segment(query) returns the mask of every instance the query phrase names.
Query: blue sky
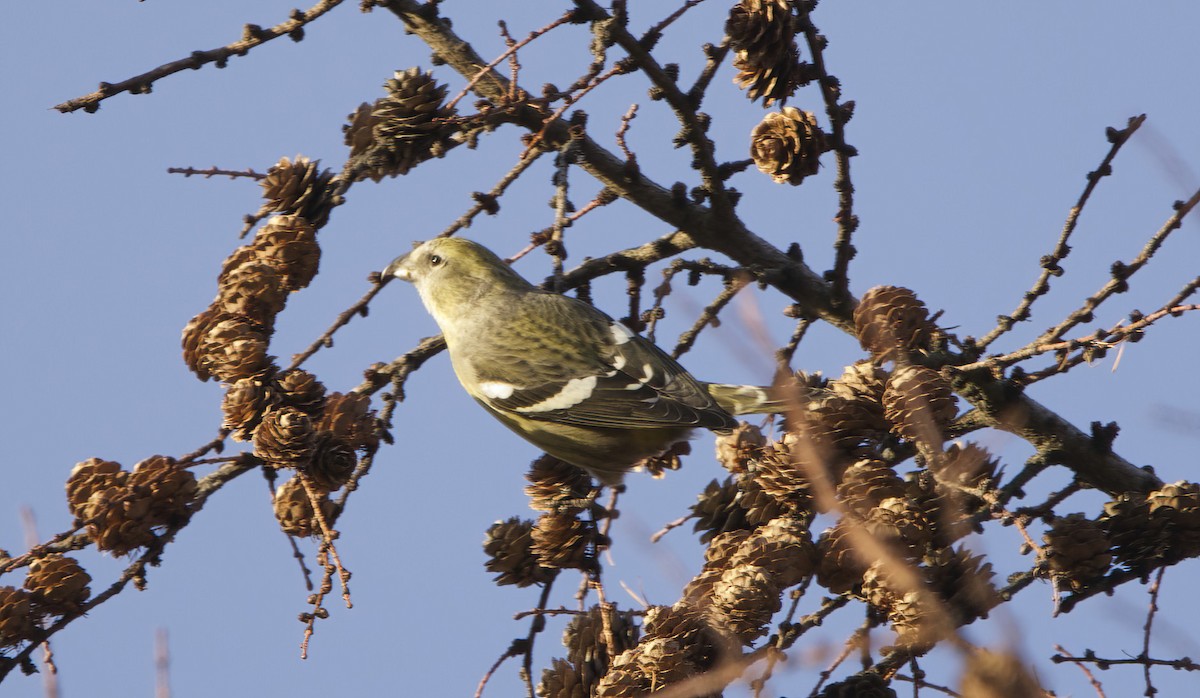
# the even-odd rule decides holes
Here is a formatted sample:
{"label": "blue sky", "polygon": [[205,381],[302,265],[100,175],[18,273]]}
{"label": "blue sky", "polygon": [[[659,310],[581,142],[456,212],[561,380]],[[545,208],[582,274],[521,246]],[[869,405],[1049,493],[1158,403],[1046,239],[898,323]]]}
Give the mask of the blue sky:
{"label": "blue sky", "polygon": [[[249,182],[169,176],[168,166],[268,169],[279,157],[303,153],[337,169],[345,155],[340,125],[359,102],[374,100],[394,70],[429,65],[428,51],[388,13],[360,14],[350,2],[308,28],[304,42],[276,41],[218,70],[187,71],[156,84],[152,95],[110,98],[96,114],[60,115],[51,105],[191,53],[230,42],[246,21],[269,26],[287,17],[290,2],[106,3],[71,1],[13,6],[0,30],[5,111],[2,132],[5,254],[0,255],[5,454],[0,492],[0,549],[26,548],[18,509],[32,507],[42,539],[70,525],[62,485],[73,464],[94,455],[131,465],[155,453],[181,455],[213,437],[220,422],[220,387],[196,381],[179,358],[179,330],[212,299],[221,262],[236,245],[242,215],[258,208],[259,188]],[[1146,112],[1148,123],[1122,153],[1083,215],[1065,275],[1003,348],[1014,348],[1060,318],[1105,281],[1111,262],[1131,257],[1200,181],[1197,4],[1187,2],[1014,4],[825,2],[814,17],[831,42],[826,56],[857,108],[847,138],[862,154],[852,162],[861,226],[851,278],[855,294],[883,283],[910,286],[959,333],[981,335],[1030,287],[1088,173],[1108,150],[1103,130]],[[521,476],[535,453],[470,403],[439,356],[411,379],[395,430],[399,446],[386,449],[339,524],[356,607],[319,624],[306,662],[298,658],[305,590],[257,475],[242,476],[209,502],[149,576],[149,591],[123,593],[53,639],[64,696],[146,695],[154,685],[154,629],[169,630],[174,695],[355,694],[470,695],[483,672],[526,626],[510,617],[536,603],[536,591],[491,586],[479,545],[490,522],[528,511]],[[323,232],[321,273],[312,287],[291,298],[271,348],[280,357],[301,350],[367,288],[366,274],[451,222],[510,167],[520,149],[514,129],[501,129],[474,151],[459,149],[406,178],[356,185]],[[1119,452],[1136,464],[1152,464],[1164,480],[1195,479],[1200,383],[1195,366],[1196,318],[1166,320],[1122,354],[1038,387],[1031,394],[1084,428],[1093,420],[1120,422]],[[723,475],[702,438],[683,471],[660,481],[632,477],[606,578],[612,598],[632,606],[618,580],[658,603],[670,603],[702,560],[693,536],[682,528],[653,546],[647,536],[685,511],[704,482]],[[1050,588],[1039,583],[967,634],[974,640],[1019,644],[1061,696],[1092,691],[1076,670],[1047,664],[1053,642],[1113,657],[1139,652],[1146,596],[1139,586],[1050,622]],[[390,360],[436,330],[411,290],[395,283],[308,365],[333,391],[352,388],[370,362]],[[738,210],[752,230],[782,246],[798,240],[815,270],[832,263],[832,163],[800,188],[777,186],[751,169],[732,182],[746,194]],[[635,101],[643,104],[629,137],[647,175],[667,184],[687,176],[688,153],[659,147],[678,127],[635,75],[585,99],[592,135],[611,147],[620,115]],[[1199,272],[1200,225],[1192,221],[1097,319],[1109,326],[1133,308],[1151,311]],[[507,255],[552,221],[548,161],[516,186],[497,217],[480,220],[467,234]],[[703,379],[754,382],[769,380],[770,366],[739,334],[750,311],[738,305],[720,329],[707,331],[684,363]],[[503,16],[516,37],[550,21],[560,3],[444,3],[443,11],[485,57],[503,51],[494,20]],[[573,262],[669,232],[664,225],[629,207],[614,205],[585,218],[567,238]],[[1198,656],[1200,640],[1190,629],[1198,569],[1194,561],[1174,567],[1165,580],[1156,656]],[[566,85],[587,68],[586,33],[574,27],[550,35],[521,53],[525,86]],[[749,131],[764,113],[735,90],[725,65],[707,102],[721,159],[745,158]],[[700,42],[719,40],[725,9],[709,0],[670,29],[660,48],[694,78]],[[775,687],[781,695],[805,695],[856,618],[846,618],[803,647]],[[853,339],[821,327],[800,347],[796,367],[836,374],[862,356]],[[660,337],[675,337],[717,290],[676,286]],[[1002,528],[975,542],[1006,573],[1027,566],[1016,532]],[[791,331],[778,294],[752,294],[778,343]],[[1098,675],[1111,696],[1141,693],[1140,670],[1120,667]],[[1030,450],[1013,437],[995,433],[981,437],[1014,470]],[[1154,673],[1162,696],[1187,695],[1196,678],[1162,669]],[[81,553],[99,591],[120,571],[119,561]],[[596,300],[614,315],[623,312],[623,280],[597,286]],[[4,695],[42,696],[40,678],[12,677]],[[519,695],[514,669],[505,667],[486,695]],[[676,4],[634,3],[634,24],[644,25]],[[534,253],[517,267],[535,280],[549,272],[546,257]],[[540,640],[542,665],[555,651],[561,623]],[[578,171],[572,181],[580,203],[597,187]],[[575,581],[563,579],[553,602],[571,605]],[[791,104],[819,111],[815,93],[803,92]],[[435,73],[456,92],[464,82],[445,67]],[[1076,508],[1093,513],[1103,498],[1085,494]]]}

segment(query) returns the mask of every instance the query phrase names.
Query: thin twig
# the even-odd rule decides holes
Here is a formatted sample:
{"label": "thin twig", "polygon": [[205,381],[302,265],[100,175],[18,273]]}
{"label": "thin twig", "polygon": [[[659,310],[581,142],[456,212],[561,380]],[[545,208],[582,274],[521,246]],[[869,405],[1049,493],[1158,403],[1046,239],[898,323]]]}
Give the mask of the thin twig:
{"label": "thin twig", "polygon": [[232,179],[243,178],[250,178],[256,180],[263,180],[267,175],[263,173],[259,173],[252,169],[242,170],[230,170],[219,168],[215,165],[207,169],[202,170],[191,167],[185,167],[181,168],[173,167],[166,169],[169,174],[181,174],[186,177],[197,176],[202,176],[207,179],[216,176],[226,176]]}
{"label": "thin twig", "polygon": [[1032,305],[1040,297],[1048,292],[1050,277],[1063,274],[1060,264],[1070,252],[1069,239],[1077,226],[1081,213],[1101,179],[1112,173],[1112,163],[1121,148],[1146,120],[1145,114],[1129,118],[1126,128],[1121,130],[1107,129],[1111,146],[1098,168],[1087,175],[1087,183],[1075,204],[1070,210],[1058,241],[1052,252],[1041,259],[1042,271],[1030,291],[1026,293],[1017,308],[1007,316],[1001,316],[996,327],[976,343],[977,350],[981,352],[1018,322],[1028,319]]}
{"label": "thin twig", "polygon": [[[1082,661],[1074,660],[1073,662],[1083,673],[1097,693],[1098,698],[1107,698],[1102,685],[1087,666]],[[1068,657],[1072,654],[1066,650],[1061,644],[1055,644],[1054,647],[1063,657]]]}
{"label": "thin twig", "polygon": [[1172,232],[1180,228],[1184,219],[1200,201],[1200,190],[1198,190],[1186,201],[1175,202],[1173,214],[1162,227],[1152,235],[1138,255],[1130,263],[1115,262],[1112,267],[1113,278],[1094,294],[1086,299],[1081,307],[1072,313],[1062,322],[1046,331],[1030,344],[1041,345],[1061,340],[1063,335],[1079,324],[1091,321],[1097,308],[1109,298],[1128,289],[1128,279],[1145,266]]}
{"label": "thin twig", "polygon": [[55,109],[62,113],[67,113],[82,109],[90,114],[97,111],[101,101],[120,93],[145,94],[150,92],[155,81],[179,72],[198,69],[209,63],[215,63],[218,68],[223,68],[231,57],[243,56],[252,49],[281,36],[289,36],[295,41],[302,40],[305,26],[341,4],[343,0],[322,0],[307,11],[293,10],[288,20],[272,27],[264,28],[251,24],[244,25],[242,38],[225,46],[203,51],[192,52],[188,57],[165,64],[144,73],[116,83],[101,83],[97,91],[55,105]]}

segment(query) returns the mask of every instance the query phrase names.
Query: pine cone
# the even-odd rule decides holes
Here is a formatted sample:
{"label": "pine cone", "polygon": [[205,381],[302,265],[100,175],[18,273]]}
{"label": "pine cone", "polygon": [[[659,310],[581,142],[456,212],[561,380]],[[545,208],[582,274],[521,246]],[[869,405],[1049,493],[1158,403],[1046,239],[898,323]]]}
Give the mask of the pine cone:
{"label": "pine cone", "polygon": [[566,660],[555,658],[552,662],[551,667],[543,670],[542,677],[536,688],[536,695],[540,698],[590,698],[593,686],[589,685],[583,678],[580,671]]}
{"label": "pine cone", "polygon": [[67,615],[79,613],[81,605],[89,599],[91,577],[74,559],[60,554],[49,554],[31,561],[24,586],[29,593],[32,604],[37,613],[52,615]]}
{"label": "pine cone", "polygon": [[592,480],[585,472],[574,466],[548,455],[543,455],[534,461],[525,477],[530,484],[525,487],[525,493],[530,499],[530,507],[535,510],[550,511],[558,511],[569,505],[576,506],[582,501],[587,500],[592,494]]}
{"label": "pine cone", "polygon": [[674,639],[684,648],[686,659],[702,670],[710,669],[723,658],[732,658],[740,655],[740,641],[729,633],[727,628],[715,626],[706,614],[694,606],[685,602],[678,602],[672,606],[654,606],[647,610],[643,625],[643,641],[655,638]]}
{"label": "pine cone", "polygon": [[606,633],[603,615],[606,611],[599,606],[593,606],[588,612],[575,616],[564,631],[562,645],[568,649],[567,659],[577,672],[585,689],[584,696],[590,695],[599,681],[608,671],[613,658],[637,645],[639,632],[631,613],[609,610],[608,624],[611,634]]}
{"label": "pine cone", "polygon": [[759,456],[751,461],[747,477],[753,480],[759,489],[774,500],[789,514],[805,518],[811,518],[813,506],[810,481],[805,470],[797,461],[797,457],[793,455],[786,441],[773,441],[760,450]]}
{"label": "pine cone", "polygon": [[991,609],[1000,603],[1000,597],[992,581],[994,576],[991,563],[984,561],[985,557],[972,555],[966,548],[954,549],[944,548],[926,556],[925,563],[928,567],[931,586],[945,602],[947,609],[954,613],[953,623],[964,626],[978,618],[986,618]]}
{"label": "pine cone", "polygon": [[760,429],[742,420],[735,429],[727,433],[718,435],[716,442],[716,458],[726,470],[734,474],[740,474],[746,472],[750,461],[758,456],[767,442]]}
{"label": "pine cone", "polygon": [[836,379],[829,381],[828,389],[836,395],[848,400],[862,400],[880,405],[879,409],[882,415],[882,399],[889,373],[871,361],[864,360],[846,367],[842,375]]}
{"label": "pine cone", "polygon": [[70,511],[77,519],[82,519],[84,511],[93,496],[111,489],[123,489],[129,474],[119,463],[96,458],[92,458],[75,465],[66,483],[67,500]]}
{"label": "pine cone", "polygon": [[270,409],[265,412],[261,422],[254,432],[254,453],[271,467],[280,468],[297,467],[311,460],[315,452],[317,431],[308,415],[298,409],[284,406]]}
{"label": "pine cone", "polygon": [[259,377],[250,377],[237,380],[228,387],[222,401],[223,420],[222,429],[229,431],[232,438],[237,441],[244,442],[252,440],[254,430],[260,422],[265,410],[278,404],[280,397],[267,381]]}
{"label": "pine cone", "polygon": [[357,449],[372,450],[378,446],[378,422],[374,411],[370,409],[370,396],[354,392],[346,393],[332,392],[327,395],[323,412],[316,425],[317,430],[329,431],[346,443]]}
{"label": "pine cone", "polygon": [[888,685],[888,681],[881,677],[877,672],[869,671],[851,676],[841,681],[829,684],[818,694],[817,698],[897,698],[897,693]]}
{"label": "pine cone", "polygon": [[378,182],[385,177],[407,174],[413,167],[433,157],[440,157],[452,135],[458,131],[458,125],[451,120],[456,110],[444,108],[447,88],[437,84],[430,73],[414,68],[398,72],[384,86],[389,94],[370,105],[363,103],[349,118],[350,122],[344,129],[346,143],[351,149],[351,158],[362,160],[362,176]]}
{"label": "pine cone", "polygon": [[772,178],[775,183],[786,183],[797,186],[806,178],[819,172],[821,154],[828,149],[825,136],[819,127],[814,113],[784,106],[781,111],[768,113],[752,131],[750,154],[758,169]]}
{"label": "pine cone", "polygon": [[246,317],[265,327],[273,326],[276,315],[284,308],[287,292],[283,285],[283,279],[274,266],[260,261],[248,261],[225,274],[219,283],[218,295],[212,306],[224,313]]}
{"label": "pine cone", "polygon": [[747,522],[746,511],[739,502],[741,490],[737,481],[731,477],[720,483],[714,478],[697,498],[697,503],[691,506],[691,516],[696,519],[693,530],[701,533],[700,539],[701,543],[707,543],[715,536],[732,530],[750,530],[755,527]]}
{"label": "pine cone", "polygon": [[944,428],[956,417],[956,398],[947,381],[937,371],[919,366],[902,366],[895,371],[888,381],[884,396],[885,415],[892,426],[893,433],[926,448],[939,447],[944,440]]}
{"label": "pine cone", "polygon": [[1166,550],[1168,564],[1190,558],[1200,556],[1200,485],[1183,481],[1165,485],[1146,496],[1146,502],[1151,520],[1162,526],[1171,533],[1174,544]]}
{"label": "pine cone", "polygon": [[660,690],[664,687],[674,684],[701,673],[700,669],[688,660],[687,651],[678,641],[672,638],[649,638],[641,644],[634,656],[639,669],[649,680],[652,692]]}
{"label": "pine cone", "polygon": [[746,565],[763,568],[768,571],[780,589],[791,587],[803,581],[813,574],[816,565],[817,553],[807,523],[786,517],[781,517],[771,521],[744,540],[728,559],[724,566],[730,568]]}
{"label": "pine cone", "polygon": [[1137,492],[1123,493],[1103,506],[1105,511],[1099,522],[1112,546],[1112,551],[1117,562],[1132,570],[1146,572],[1163,564],[1163,559],[1173,543],[1165,518],[1161,517],[1151,518],[1145,495]]}
{"label": "pine cone", "polygon": [[188,368],[196,374],[200,380],[205,381],[211,379],[211,374],[202,354],[201,347],[204,339],[208,332],[219,319],[224,319],[216,309],[210,307],[191,319],[181,333],[181,340],[184,361]]}
{"label": "pine cone", "polygon": [[850,400],[838,396],[830,392],[808,403],[805,407],[804,422],[797,428],[802,438],[810,438],[817,447],[831,451],[833,457],[860,458],[875,453],[880,442],[888,433],[888,424],[879,403],[858,399]]}
{"label": "pine cone", "polygon": [[483,547],[488,559],[485,565],[486,570],[497,574],[493,581],[498,585],[513,585],[524,587],[549,581],[556,575],[557,571],[541,566],[538,558],[531,550],[532,541],[531,532],[534,523],[513,517],[503,522],[498,521],[488,529]]}
{"label": "pine cone", "polygon": [[893,497],[882,500],[866,517],[863,529],[878,540],[887,544],[893,549],[906,556],[919,557],[929,548],[933,541],[934,529],[918,506],[904,497]]}
{"label": "pine cone", "polygon": [[325,492],[333,492],[348,482],[358,463],[357,457],[353,448],[328,432],[317,432],[315,439],[315,445],[312,457],[303,467],[303,471],[310,479],[313,486]]}
{"label": "pine cone", "polygon": [[888,609],[888,618],[892,628],[897,633],[897,645],[917,652],[931,647],[948,632],[945,620],[941,615],[935,597],[925,587],[914,590],[896,592],[894,597],[890,599]]}
{"label": "pine cone", "polygon": [[149,516],[152,503],[151,499],[126,487],[111,487],[94,492],[78,516],[79,522],[85,524],[89,538],[94,542],[99,550],[109,551],[118,556],[123,556],[135,549],[150,545],[155,539],[152,529],[153,523]]}
{"label": "pine cone", "polygon": [[843,517],[835,526],[825,531],[816,542],[819,557],[816,573],[818,583],[833,593],[840,594],[857,591],[861,586],[867,565],[862,555],[855,549],[849,529],[856,524],[851,522],[849,517]]}
{"label": "pine cone", "polygon": [[748,478],[741,478],[738,483],[741,492],[738,501],[740,505],[745,511],[745,520],[750,527],[757,527],[765,524],[772,520],[785,515],[789,513],[789,509],[764,491],[755,480]]}
{"label": "pine cone", "polygon": [[838,497],[843,503],[847,510],[865,516],[885,499],[905,496],[906,484],[900,479],[892,468],[882,461],[863,458],[846,469],[837,488]]}
{"label": "pine cone", "polygon": [[35,616],[33,612],[33,601],[31,595],[24,591],[10,586],[2,586],[0,590],[0,648],[15,646],[29,639],[32,634],[36,631]]}
{"label": "pine cone", "polygon": [[939,490],[945,498],[954,504],[956,513],[963,514],[970,514],[986,506],[986,501],[975,494],[962,490],[979,491],[994,490],[998,463],[987,450],[973,443],[969,442],[965,444],[955,443],[949,446],[941,457],[931,459],[929,465]]}
{"label": "pine cone", "polygon": [[299,155],[294,160],[284,157],[267,171],[267,176],[260,182],[267,207],[272,211],[302,217],[318,229],[327,222],[330,212],[335,204],[330,189],[334,174],[329,170],[320,170],[320,160],[314,161]]}
{"label": "pine cone", "polygon": [[1073,590],[1080,591],[1105,574],[1111,565],[1113,557],[1109,551],[1110,544],[1099,523],[1088,518],[1081,513],[1075,513],[1055,519],[1043,538],[1047,548],[1047,563],[1050,573],[1068,580]]}
{"label": "pine cone", "polygon": [[174,459],[166,456],[156,455],[137,463],[128,479],[127,486],[130,491],[149,500],[149,508],[144,517],[150,526],[179,527],[188,519],[192,502],[195,498],[198,487],[194,474],[189,470],[178,465]]}
{"label": "pine cone", "polygon": [[784,101],[792,95],[801,80],[798,49],[794,37],[796,31],[795,20],[789,3],[785,0],[743,0],[731,10],[726,26],[730,44],[735,53],[734,66],[739,72],[734,81],[744,89],[748,89],[748,96],[753,101],[762,98],[764,106],[770,106],[776,101]]}
{"label": "pine cone", "polygon": [[307,287],[318,272],[320,259],[320,248],[317,242],[315,228],[307,219],[297,216],[282,215],[273,217],[257,232],[253,245],[257,258],[273,266],[281,276],[284,289],[293,292]]}
{"label": "pine cone", "polygon": [[542,515],[534,525],[531,534],[532,541],[530,549],[542,566],[556,568],[592,569],[595,565],[595,557],[598,549],[606,546],[609,542],[597,532],[593,523],[581,520],[577,516],[565,513],[549,512]]}
{"label": "pine cone", "polygon": [[892,361],[915,352],[932,348],[938,330],[930,321],[926,307],[910,289],[891,286],[877,286],[865,292],[853,315],[860,344],[879,362]]}
{"label": "pine cone", "polygon": [[[243,316],[233,316],[219,313],[209,317],[211,323],[206,326],[189,324],[185,331],[185,360],[188,360],[189,331],[204,329],[197,346],[193,362],[189,360],[189,366],[203,381],[212,376],[229,383],[259,374],[268,369],[273,358],[267,355],[270,332],[263,326]],[[200,321],[206,314],[202,314],[192,321]]]}
{"label": "pine cone", "polygon": [[766,633],[766,625],[781,607],[781,589],[771,572],[765,568],[747,564],[727,569],[713,586],[710,610],[714,616],[746,645]]}
{"label": "pine cone", "polygon": [[[321,527],[311,501],[300,477],[296,476],[289,479],[276,489],[273,505],[274,512],[282,530],[289,535],[302,538],[322,536]],[[317,499],[325,522],[329,527],[333,526],[340,512],[335,502],[329,499],[327,494],[319,493]]]}
{"label": "pine cone", "polygon": [[320,419],[324,408],[326,390],[324,385],[312,374],[301,369],[293,369],[280,373],[276,378],[275,387],[281,400],[284,405],[296,408],[306,413],[314,420]]}
{"label": "pine cone", "polygon": [[612,667],[606,675],[602,677],[596,687],[594,698],[638,698],[648,695],[653,689],[650,678],[643,673],[638,665],[639,650],[635,648],[626,651],[614,659]]}

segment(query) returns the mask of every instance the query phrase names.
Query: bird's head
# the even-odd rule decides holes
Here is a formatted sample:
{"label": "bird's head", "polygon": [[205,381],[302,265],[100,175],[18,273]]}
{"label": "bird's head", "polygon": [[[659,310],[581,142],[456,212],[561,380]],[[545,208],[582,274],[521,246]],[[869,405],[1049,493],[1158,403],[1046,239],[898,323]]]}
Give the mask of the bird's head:
{"label": "bird's head", "polygon": [[507,263],[482,245],[466,239],[453,238],[435,238],[415,245],[412,251],[393,260],[380,275],[385,279],[396,278],[411,282],[417,289],[427,309],[440,324],[470,308],[473,303],[486,293],[505,290],[527,288],[530,284],[509,267]]}

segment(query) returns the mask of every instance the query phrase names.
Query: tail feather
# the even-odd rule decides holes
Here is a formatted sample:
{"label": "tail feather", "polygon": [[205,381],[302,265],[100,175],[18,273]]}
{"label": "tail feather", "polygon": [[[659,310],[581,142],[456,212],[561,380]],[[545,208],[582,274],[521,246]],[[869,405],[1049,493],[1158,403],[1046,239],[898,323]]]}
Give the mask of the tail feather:
{"label": "tail feather", "polygon": [[722,408],[733,415],[756,414],[781,414],[796,407],[796,395],[781,395],[777,388],[758,386],[709,383],[706,386],[710,394]]}

